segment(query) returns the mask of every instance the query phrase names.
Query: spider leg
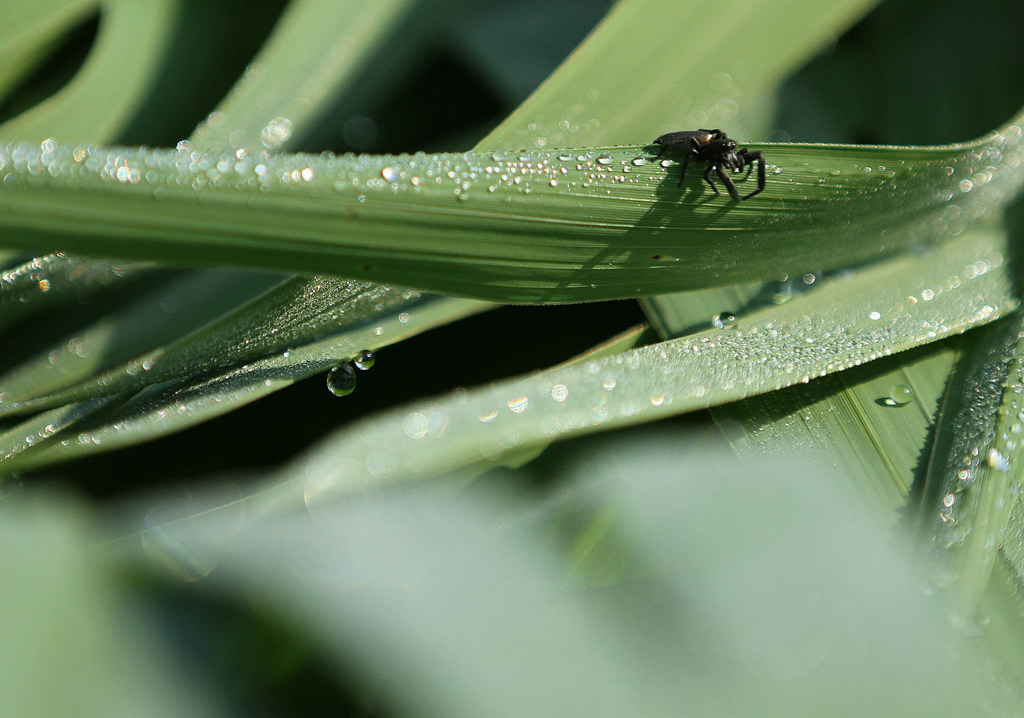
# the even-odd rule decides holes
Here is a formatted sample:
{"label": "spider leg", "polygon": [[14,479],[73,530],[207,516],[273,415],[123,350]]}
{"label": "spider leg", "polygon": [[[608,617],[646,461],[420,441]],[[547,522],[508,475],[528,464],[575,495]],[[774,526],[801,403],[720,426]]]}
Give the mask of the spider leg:
{"label": "spider leg", "polygon": [[695,150],[691,150],[685,157],[681,167],[681,173],[678,186],[682,187],[686,173],[687,167],[690,161],[695,155]]}
{"label": "spider leg", "polygon": [[[740,201],[741,198],[732,180],[724,168],[716,164],[715,169],[719,178],[725,186],[734,201]],[[716,195],[718,192],[716,188]]]}
{"label": "spider leg", "polygon": [[714,169],[716,170],[719,177],[721,179],[726,183],[727,188],[731,188],[731,194],[735,193],[735,189],[731,182],[728,179],[723,170],[719,165],[709,162],[703,175],[704,179],[712,189],[716,195],[721,195],[719,190],[710,177],[710,172]]}
{"label": "spider leg", "polygon": [[766,171],[763,153],[759,151],[750,152],[744,151],[744,159],[750,163],[750,170],[748,170],[748,176],[753,167],[753,163],[756,162],[758,166],[758,188],[754,191],[746,195],[743,199],[748,199],[763,191],[766,186]]}
{"label": "spider leg", "polygon": [[738,181],[746,181],[750,176],[754,168],[754,161],[750,156],[748,150],[744,148],[738,151],[737,154],[743,162],[742,166],[736,170],[737,173],[742,171],[743,166],[747,166],[747,171],[744,177]]}

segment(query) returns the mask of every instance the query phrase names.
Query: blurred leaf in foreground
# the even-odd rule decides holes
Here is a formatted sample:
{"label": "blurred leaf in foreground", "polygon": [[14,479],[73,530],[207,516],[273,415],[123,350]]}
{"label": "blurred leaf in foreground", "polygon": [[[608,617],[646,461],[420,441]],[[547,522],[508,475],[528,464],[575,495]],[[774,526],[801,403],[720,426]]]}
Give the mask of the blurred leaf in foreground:
{"label": "blurred leaf in foreground", "polygon": [[385,701],[411,715],[581,715],[962,715],[993,706],[991,666],[957,633],[945,626],[941,597],[925,595],[907,557],[907,544],[867,517],[862,503],[837,487],[844,482],[813,464],[772,460],[754,467],[677,433],[670,442],[616,442],[573,467],[555,502],[614,507],[616,534],[634,558],[633,577],[610,589],[565,588],[569,547],[550,545],[550,529],[528,498],[478,487],[451,500],[432,490],[384,492],[268,518],[244,510],[244,505],[144,533],[172,552],[220,557],[210,579],[224,590],[252,595],[305,627],[338,662],[383,685]]}

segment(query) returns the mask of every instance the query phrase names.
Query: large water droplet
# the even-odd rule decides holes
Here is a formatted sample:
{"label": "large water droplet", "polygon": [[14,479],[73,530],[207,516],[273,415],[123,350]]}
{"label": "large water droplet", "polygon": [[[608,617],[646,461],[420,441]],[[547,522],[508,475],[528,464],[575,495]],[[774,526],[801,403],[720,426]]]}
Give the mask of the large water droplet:
{"label": "large water droplet", "polygon": [[886,406],[898,407],[907,405],[913,400],[913,391],[908,385],[900,383],[892,386],[888,395],[881,400],[881,403]]}
{"label": "large water droplet", "polygon": [[356,384],[356,375],[355,370],[352,364],[346,363],[333,368],[328,372],[326,380],[329,391],[336,396],[341,397],[349,395],[354,391]]}
{"label": "large water droplet", "polygon": [[282,117],[278,117],[271,120],[263,129],[261,133],[261,140],[264,146],[269,149],[273,149],[279,146],[290,138],[292,134],[292,123],[290,119]]}
{"label": "large water droplet", "polygon": [[774,304],[779,305],[785,304],[792,299],[794,294],[791,280],[787,279],[779,282],[771,296],[771,300]]}
{"label": "large water droplet", "polygon": [[721,329],[732,328],[736,326],[737,318],[734,314],[727,312],[723,312],[712,318],[712,325],[714,328]]}

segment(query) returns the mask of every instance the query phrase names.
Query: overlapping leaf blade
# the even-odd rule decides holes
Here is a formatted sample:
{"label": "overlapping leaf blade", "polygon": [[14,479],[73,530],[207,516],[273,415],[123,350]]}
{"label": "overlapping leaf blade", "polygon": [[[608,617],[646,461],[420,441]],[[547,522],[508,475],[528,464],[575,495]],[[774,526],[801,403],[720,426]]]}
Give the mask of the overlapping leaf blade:
{"label": "overlapping leaf blade", "polygon": [[[664,165],[647,165],[640,147],[523,153],[517,156],[480,153],[336,158],[295,155],[239,160],[233,156],[182,151],[9,146],[0,152],[4,190],[0,195],[0,227],[6,226],[14,242],[38,249],[55,242],[77,249],[160,261],[232,264],[279,270],[322,271],[495,301],[560,302],[630,297],[741,282],[819,267],[836,269],[903,248],[957,235],[967,223],[1011,200],[1024,177],[1021,129],[1013,124],[974,143],[944,148],[775,146],[770,157],[782,168],[761,196],[736,206],[714,195],[696,201],[700,179],[681,198]],[[825,224],[844,228],[841,245],[820,241]]]}
{"label": "overlapping leaf blade", "polygon": [[[252,286],[252,300],[208,323],[197,313],[190,328],[173,327],[165,313],[140,304],[124,310],[127,315],[147,323],[148,334],[164,339],[137,347],[130,360],[90,376],[94,355],[109,356],[131,350],[124,341],[106,349],[101,346],[111,319],[104,319],[81,336],[66,338],[35,362],[16,367],[5,386],[6,411],[22,413],[74,401],[124,394],[171,379],[206,388],[200,400],[177,402],[173,422],[162,402],[147,398],[140,406],[156,407],[146,421],[136,403],[107,414],[106,424],[93,424],[86,440],[56,440],[56,424],[44,422],[46,431],[27,431],[24,423],[15,426],[8,437],[22,451],[32,447],[35,458],[42,443],[53,442],[53,456],[62,458],[81,449],[89,452],[165,434],[216,415],[342,361],[362,349],[379,346],[408,335],[411,328],[443,323],[435,306],[416,315],[431,315],[430,322],[410,321],[402,330],[353,347],[343,339],[346,322],[366,322],[365,304],[380,314],[393,304],[415,304],[419,295],[404,290],[325,277],[295,278],[256,298],[268,280],[265,275],[238,276]],[[386,4],[296,2],[291,5],[269,41],[229,97],[198,129],[189,146],[230,150],[237,157],[278,148],[304,134],[327,108],[325,103],[354,82],[365,79],[368,60],[399,27],[407,38],[423,37],[431,25],[414,24],[416,2],[397,0]],[[68,299],[137,269],[51,254],[11,274],[5,288],[20,308],[27,297],[39,306],[41,297]],[[341,329],[336,341],[316,345],[316,362],[301,362],[286,355],[264,360],[277,363],[270,383],[239,367],[242,362],[314,341]],[[226,279],[210,274],[208,280],[186,276],[181,283],[198,283],[190,300],[202,302],[201,294],[223,294]],[[443,301],[451,319],[485,308],[478,302]],[[233,364],[219,381],[203,373]],[[118,441],[95,441],[105,428],[115,432]],[[171,302],[157,290],[151,294],[151,304]],[[165,393],[169,396],[193,394],[180,386]],[[83,411],[72,409],[61,415],[83,418]],[[295,44],[301,39],[305,52],[295,52]],[[74,272],[74,282],[59,281]],[[76,351],[89,343],[89,352]],[[231,390],[211,389],[223,385]]]}
{"label": "overlapping leaf blade", "polygon": [[[863,296],[857,280],[836,279],[809,295],[749,315],[731,329],[712,329],[618,355],[495,384],[372,417],[330,439],[292,472],[301,477],[307,501],[340,495],[378,483],[418,479],[566,437],[653,420],[780,389],[861,364],[983,324],[1019,306],[1003,256],[1005,236],[978,231],[937,248],[931,271],[919,272],[909,287],[904,278],[921,269],[913,256],[858,270],[858,280],[889,289],[881,295]],[[981,263],[989,268],[970,280],[936,294],[927,301],[916,298],[954,271],[964,274]],[[836,308],[823,315],[813,310],[824,305]]]}
{"label": "overlapping leaf blade", "polygon": [[[157,0],[143,3],[118,0],[99,3],[102,17],[95,44],[84,65],[67,85],[41,103],[0,126],[0,135],[9,140],[39,140],[46,137],[57,137],[66,142],[91,142],[115,136],[131,118],[154,83],[184,9],[180,0]],[[84,6],[77,4],[62,9],[58,16],[67,21],[76,19]],[[46,37],[29,33],[30,42],[37,47]],[[30,26],[34,26],[29,17],[23,17]],[[131,62],[125,62],[124,57],[132,57]],[[12,30],[25,29],[16,26]]]}

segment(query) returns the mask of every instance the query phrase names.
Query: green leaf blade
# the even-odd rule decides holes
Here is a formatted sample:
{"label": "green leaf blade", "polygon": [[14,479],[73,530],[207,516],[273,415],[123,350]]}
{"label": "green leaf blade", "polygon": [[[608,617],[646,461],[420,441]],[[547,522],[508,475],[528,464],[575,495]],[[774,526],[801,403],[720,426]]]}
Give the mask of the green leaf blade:
{"label": "green leaf blade", "polygon": [[[940,148],[874,148],[823,146],[775,146],[770,160],[786,166],[759,197],[739,204],[714,195],[695,201],[676,188],[670,161],[651,165],[640,147],[557,152],[332,157],[292,155],[250,158],[176,150],[153,150],[13,145],[0,149],[0,223],[13,245],[37,250],[57,242],[75,250],[163,261],[257,267],[281,271],[324,272],[495,301],[550,303],[620,298],[728,284],[814,268],[839,268],[901,248],[957,234],[973,219],[1014,197],[1024,176],[1020,130],[1010,128],[973,144]],[[820,241],[825,223],[844,227],[844,241],[840,247]]]}

